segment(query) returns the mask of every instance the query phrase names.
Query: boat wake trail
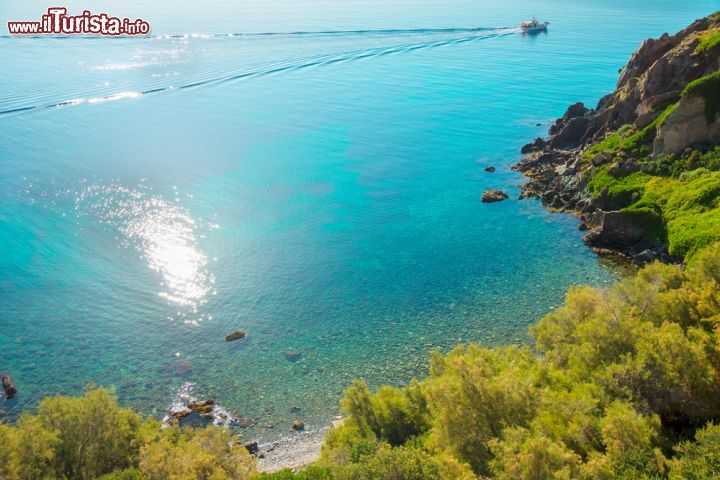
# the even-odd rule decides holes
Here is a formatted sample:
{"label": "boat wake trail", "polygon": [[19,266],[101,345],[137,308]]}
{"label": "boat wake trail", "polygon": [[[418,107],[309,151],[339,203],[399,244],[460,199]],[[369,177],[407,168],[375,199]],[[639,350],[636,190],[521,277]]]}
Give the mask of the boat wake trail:
{"label": "boat wake trail", "polygon": [[517,33],[517,29],[506,28],[500,29],[472,28],[457,29],[376,30],[374,30],[237,34],[225,34],[225,36],[236,35],[270,36],[341,35],[358,35],[431,34],[441,33],[458,34],[448,38],[427,40],[390,46],[368,48],[281,61],[247,65],[227,69],[175,77],[171,80],[161,79],[156,82],[151,82],[117,85],[78,92],[73,92],[73,96],[58,100],[52,100],[53,93],[49,94],[49,98],[34,97],[34,103],[28,104],[0,104],[0,116],[23,113],[38,110],[97,103],[139,97],[166,92],[187,90],[300,70],[412,52],[422,50],[454,45],[510,35]]}
{"label": "boat wake trail", "polygon": [[[464,28],[434,28],[412,29],[376,29],[354,30],[336,30],[314,31],[266,32],[240,33],[194,34],[194,35],[210,37],[282,37],[305,36],[356,36],[403,35],[426,34],[442,34],[473,33],[486,31],[499,30],[499,28],[475,27],[466,27]],[[193,34],[183,34],[181,35],[160,35],[159,38],[187,38]]]}

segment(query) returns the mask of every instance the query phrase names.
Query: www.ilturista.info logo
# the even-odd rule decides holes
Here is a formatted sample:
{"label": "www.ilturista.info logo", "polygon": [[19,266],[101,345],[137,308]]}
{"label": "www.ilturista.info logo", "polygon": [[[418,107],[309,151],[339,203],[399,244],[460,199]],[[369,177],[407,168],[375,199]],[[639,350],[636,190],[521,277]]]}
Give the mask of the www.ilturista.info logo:
{"label": "www.ilturista.info logo", "polygon": [[122,35],[147,35],[150,31],[150,26],[148,22],[142,19],[131,20],[127,18],[112,17],[104,13],[94,15],[86,9],[81,15],[67,16],[67,7],[50,7],[42,17],[40,21],[12,21],[7,23],[9,33],[13,35],[42,35],[46,34],[61,35],[72,35],[76,34],[117,36]]}

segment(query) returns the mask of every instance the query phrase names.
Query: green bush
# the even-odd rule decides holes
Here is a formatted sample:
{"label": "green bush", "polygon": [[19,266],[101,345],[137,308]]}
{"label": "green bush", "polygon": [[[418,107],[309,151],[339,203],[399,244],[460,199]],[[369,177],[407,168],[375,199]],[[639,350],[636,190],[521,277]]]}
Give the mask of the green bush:
{"label": "green bush", "polygon": [[111,391],[100,388],[87,390],[83,396],[78,398],[59,396],[44,399],[40,404],[36,415],[23,415],[16,426],[0,425],[0,476],[3,480],[68,479],[142,480],[159,479],[187,480],[196,479],[245,479],[254,474],[255,466],[244,447],[237,445],[227,431],[213,427],[203,430],[181,430],[176,427],[162,430],[158,421],[150,419],[144,421],[130,409],[120,407]]}
{"label": "green bush", "polygon": [[709,32],[704,35],[700,36],[700,42],[696,48],[696,52],[700,53],[706,51],[710,50],[717,47],[720,43],[720,29],[716,29],[716,30]]}
{"label": "green bush", "polygon": [[700,480],[716,478],[720,475],[720,425],[711,424],[696,433],[694,442],[684,442],[676,448],[678,455],[670,464],[670,480]]}
{"label": "green bush", "polygon": [[311,466],[296,473],[289,469],[285,469],[272,473],[261,473],[252,478],[255,480],[334,480],[335,478],[330,467]]}

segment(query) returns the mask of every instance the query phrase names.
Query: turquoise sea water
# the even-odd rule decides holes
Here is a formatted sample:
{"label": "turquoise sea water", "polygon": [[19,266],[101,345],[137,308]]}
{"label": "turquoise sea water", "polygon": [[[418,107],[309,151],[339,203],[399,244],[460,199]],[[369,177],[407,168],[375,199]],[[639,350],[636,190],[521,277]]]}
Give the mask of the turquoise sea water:
{"label": "turquoise sea water", "polygon": [[[399,384],[425,372],[429,352],[472,340],[491,345],[525,341],[527,327],[558,304],[570,284],[607,285],[618,273],[598,260],[582,243],[574,217],[547,213],[536,201],[516,201],[521,175],[510,170],[523,144],[546,131],[549,123],[577,99],[592,105],[613,88],[619,69],[644,38],[675,31],[718,6],[714,2],[528,1],[491,2],[452,0],[440,2],[218,2],[200,7],[183,1],[169,9],[140,2],[93,2],[91,10],[147,19],[153,27],[153,38],[0,38],[0,257],[0,371],[11,373],[21,392],[15,400],[0,402],[0,417],[11,421],[48,394],[79,394],[88,382],[115,386],[122,403],[160,416],[178,395],[212,396],[220,405],[252,421],[243,435],[268,439],[289,433],[291,420],[301,417],[310,428],[323,427],[335,413],[342,390],[356,377],[373,384]],[[0,5],[0,21],[34,19],[48,6],[34,1]],[[548,33],[530,37],[508,27],[533,14],[552,22]],[[479,198],[485,188],[503,188],[512,198],[487,206]],[[223,337],[236,328],[248,331],[248,339],[228,344]],[[301,360],[290,363],[282,353],[289,350],[302,352]],[[83,3],[70,2],[71,13],[82,9]]]}

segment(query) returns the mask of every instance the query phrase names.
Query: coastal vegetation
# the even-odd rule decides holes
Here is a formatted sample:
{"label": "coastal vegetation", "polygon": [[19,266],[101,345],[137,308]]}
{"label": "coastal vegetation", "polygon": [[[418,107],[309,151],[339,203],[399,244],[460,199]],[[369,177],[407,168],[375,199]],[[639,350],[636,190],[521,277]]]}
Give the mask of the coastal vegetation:
{"label": "coastal vegetation", "polygon": [[[512,346],[488,348],[475,344],[459,346],[447,355],[434,354],[428,378],[400,389],[384,387],[373,394],[363,382],[356,382],[346,392],[342,406],[349,417],[342,426],[328,433],[317,472],[267,474],[262,478],[381,478],[616,479],[713,478],[720,475],[720,369],[720,243],[702,251],[686,268],[653,263],[606,291],[580,286],[569,290],[565,303],[531,329],[532,344],[525,347]],[[400,475],[345,476],[349,465],[359,471],[396,449],[416,464],[435,465],[434,476],[414,475],[410,469]]]}
{"label": "coastal vegetation", "polygon": [[526,346],[485,347],[477,344],[460,345],[446,355],[437,353],[431,358],[429,377],[402,388],[383,387],[373,393],[362,380],[353,383],[342,400],[345,422],[327,434],[318,464],[299,472],[257,473],[254,459],[230,432],[217,426],[200,429],[167,427],[119,406],[111,391],[91,388],[80,398],[56,397],[44,399],[35,415],[24,414],[14,426],[0,424],[0,479],[98,478],[109,479],[430,479],[516,478],[539,479],[696,479],[720,476],[720,308],[720,243],[700,251],[685,268],[655,262],[607,290],[578,286],[569,290],[564,304],[531,328],[532,343]]}

